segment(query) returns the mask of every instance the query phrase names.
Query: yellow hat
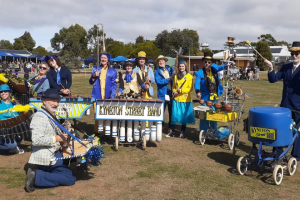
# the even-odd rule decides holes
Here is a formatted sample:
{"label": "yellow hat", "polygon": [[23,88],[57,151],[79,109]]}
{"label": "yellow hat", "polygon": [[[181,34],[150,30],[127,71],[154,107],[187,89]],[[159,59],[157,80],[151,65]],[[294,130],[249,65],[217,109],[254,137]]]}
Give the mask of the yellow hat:
{"label": "yellow hat", "polygon": [[147,57],[146,59],[146,53],[144,51],[140,51],[138,54],[138,57],[134,60],[137,62],[139,58],[145,58],[147,63],[148,59]]}
{"label": "yellow hat", "polygon": [[164,59],[167,63],[168,59],[162,55],[159,55],[157,59],[155,61],[157,64],[158,60],[163,59]]}

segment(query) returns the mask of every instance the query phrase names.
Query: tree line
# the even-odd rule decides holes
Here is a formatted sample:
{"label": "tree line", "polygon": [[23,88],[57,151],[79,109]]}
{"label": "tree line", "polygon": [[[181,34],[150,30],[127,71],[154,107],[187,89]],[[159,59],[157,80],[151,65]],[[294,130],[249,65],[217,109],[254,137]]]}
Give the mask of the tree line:
{"label": "tree line", "polygon": [[[200,52],[199,36],[196,30],[186,29],[181,30],[175,28],[170,31],[164,30],[162,32],[158,33],[154,40],[147,40],[141,35],[137,36],[135,43],[130,42],[126,44],[123,42],[115,40],[110,37],[106,37],[106,33],[103,33],[101,29],[95,25],[87,31],[81,26],[77,24],[71,26],[68,28],[61,28],[50,40],[51,46],[57,53],[65,63],[69,63],[73,65],[79,65],[77,57],[88,58],[92,56],[96,57],[97,53],[98,38],[100,52],[102,52],[103,46],[102,40],[104,35],[106,52],[111,54],[113,58],[120,55],[130,58],[136,57],[139,51],[146,51],[148,59],[155,59],[158,55],[162,54],[165,56],[175,57],[180,47],[182,48],[182,55],[201,56],[205,52],[209,51],[214,52],[218,52],[218,50],[213,51],[208,48],[203,49]],[[35,47],[36,43],[29,32],[25,31],[23,35],[18,38],[15,38],[13,44],[8,40],[0,39],[0,49],[5,49],[26,50],[34,54],[37,53],[43,55],[53,54],[53,52],[49,52],[42,46]],[[276,41],[274,37],[270,34],[263,34],[257,38],[259,42],[251,42],[252,46],[256,46],[257,50],[268,59],[272,60],[272,55],[269,46],[276,46],[285,45],[289,47],[292,45],[284,41]],[[245,40],[235,44],[235,46],[247,46]],[[263,69],[263,62],[258,56],[257,58],[259,66]]]}

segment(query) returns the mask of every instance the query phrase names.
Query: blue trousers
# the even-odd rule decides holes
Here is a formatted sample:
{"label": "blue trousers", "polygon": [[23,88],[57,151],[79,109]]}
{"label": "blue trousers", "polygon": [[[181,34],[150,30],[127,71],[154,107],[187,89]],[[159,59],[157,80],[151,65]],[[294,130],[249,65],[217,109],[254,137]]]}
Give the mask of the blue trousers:
{"label": "blue trousers", "polygon": [[[300,159],[300,133],[298,133],[298,137],[295,140],[291,154],[291,155],[297,159],[298,162]],[[297,113],[292,112],[292,117],[296,124],[297,129],[299,129],[300,125],[300,115]]]}
{"label": "blue trousers", "polygon": [[[208,128],[211,127],[213,128],[211,129],[217,130],[217,122],[213,121],[209,121],[204,119],[200,119],[200,123],[199,127],[200,131],[203,130],[206,132],[207,132]],[[218,100],[212,100],[213,104],[214,103],[218,102]]]}
{"label": "blue trousers", "polygon": [[4,138],[0,138],[0,150],[10,150],[16,148],[18,144],[19,145],[20,144],[22,139],[12,139]]}
{"label": "blue trousers", "polygon": [[[63,160],[58,160],[55,165],[51,166],[43,166],[39,165],[36,171],[35,185],[37,186],[44,187],[48,187],[63,186],[67,186],[74,185],[76,180],[76,176],[73,176],[72,171],[65,165],[63,165]],[[55,156],[58,158],[62,157],[62,152],[58,151]]]}

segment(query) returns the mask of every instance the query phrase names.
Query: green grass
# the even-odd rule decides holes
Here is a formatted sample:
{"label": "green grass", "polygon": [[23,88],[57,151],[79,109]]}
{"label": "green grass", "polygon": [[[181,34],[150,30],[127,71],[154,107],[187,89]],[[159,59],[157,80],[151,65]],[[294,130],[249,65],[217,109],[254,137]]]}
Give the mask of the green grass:
{"label": "green grass", "polygon": [[[52,199],[138,199],[223,199],[299,199],[300,195],[296,192],[300,183],[299,170],[291,177],[285,174],[281,186],[274,186],[272,182],[272,175],[268,170],[261,174],[255,171],[250,171],[244,176],[237,175],[236,168],[237,159],[248,154],[252,144],[247,140],[247,134],[243,130],[242,122],[233,130],[241,133],[241,144],[235,147],[235,151],[230,151],[226,143],[207,141],[202,147],[197,140],[199,132],[199,118],[194,125],[188,125],[187,132],[189,139],[171,138],[163,138],[162,142],[156,143],[157,147],[148,147],[143,151],[133,146],[120,146],[118,151],[113,150],[111,143],[102,145],[105,156],[100,166],[91,168],[89,173],[77,172],[78,177],[89,177],[78,181],[72,187],[60,187],[49,189],[37,190],[32,194],[24,194],[23,188],[25,179],[25,175],[20,166],[14,163],[8,168],[6,163],[10,162],[9,157],[1,156],[2,160],[0,164],[0,187],[3,183],[5,188],[13,193],[16,191],[24,195],[19,199]],[[235,82],[234,85],[239,87],[242,83],[242,92],[253,94],[253,98],[246,98],[245,107],[245,112],[242,116],[242,120],[247,118],[250,108],[261,106],[273,106],[280,103],[282,91],[282,81],[271,85],[267,80],[266,73],[261,72],[261,81],[247,81]],[[73,75],[72,93],[85,96],[91,96],[92,86],[88,84],[89,72],[85,78],[83,73]],[[94,134],[94,120],[93,109],[90,116],[83,116],[78,126],[89,134]],[[3,199],[18,199],[10,195],[4,194]],[[30,154],[23,154],[27,158],[20,157],[26,164]],[[180,126],[176,126],[176,133],[180,132]],[[192,92],[192,99],[196,99],[195,92]],[[167,124],[162,132],[167,133]],[[169,120],[166,113],[165,122]],[[154,92],[157,86],[154,85]]]}

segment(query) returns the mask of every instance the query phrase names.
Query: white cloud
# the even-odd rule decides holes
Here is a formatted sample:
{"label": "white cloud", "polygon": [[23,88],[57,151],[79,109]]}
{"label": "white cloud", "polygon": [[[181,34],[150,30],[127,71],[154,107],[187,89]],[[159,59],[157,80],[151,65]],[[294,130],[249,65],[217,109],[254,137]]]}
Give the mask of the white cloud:
{"label": "white cloud", "polygon": [[257,41],[258,35],[270,33],[277,40],[284,40],[290,43],[296,40],[300,40],[298,32],[298,9],[300,1],[260,0],[243,1],[239,0],[213,0],[209,1],[199,0],[163,0],[112,0],[108,1],[100,0],[26,0],[0,0],[1,10],[0,33],[0,39],[7,39],[13,42],[13,39],[20,36],[26,31],[30,32],[38,45],[42,45],[47,49],[50,45],[50,40],[61,28],[76,24],[76,23],[82,26],[87,30],[95,24],[100,23],[104,24],[104,30],[107,36],[126,42],[134,42],[136,37],[141,35],[148,39],[154,39],[157,34],[166,29],[170,31],[173,28],[185,28],[197,30],[201,42],[209,42],[211,49],[222,49],[228,35],[236,38],[236,42],[244,40]]}

